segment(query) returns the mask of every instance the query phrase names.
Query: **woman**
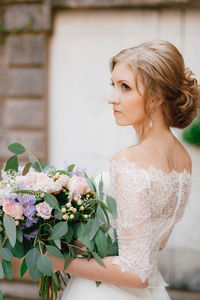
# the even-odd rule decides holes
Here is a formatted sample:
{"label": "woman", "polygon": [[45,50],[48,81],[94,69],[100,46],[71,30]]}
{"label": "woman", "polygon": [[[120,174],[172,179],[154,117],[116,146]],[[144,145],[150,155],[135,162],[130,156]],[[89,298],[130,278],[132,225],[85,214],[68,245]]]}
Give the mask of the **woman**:
{"label": "woman", "polygon": [[[111,69],[113,90],[109,102],[113,107],[116,123],[120,126],[133,126],[138,135],[139,144],[125,148],[113,156],[110,166],[111,185],[117,204],[118,217],[117,222],[117,230],[119,249],[119,256],[102,258],[106,268],[99,265],[94,259],[76,258],[71,262],[66,270],[72,277],[64,292],[62,300],[97,299],[111,300],[148,299],[160,300],[170,299],[165,288],[166,284],[163,280],[157,265],[158,252],[164,248],[174,226],[183,216],[184,209],[189,197],[191,186],[191,158],[183,146],[171,132],[170,127],[183,128],[188,126],[199,112],[200,102],[200,93],[196,79],[192,78],[192,73],[189,69],[185,69],[182,56],[175,46],[166,41],[151,41],[122,51],[111,59],[110,65]],[[54,258],[54,269],[63,270],[64,261]],[[102,281],[101,285],[97,288],[94,281]]]}

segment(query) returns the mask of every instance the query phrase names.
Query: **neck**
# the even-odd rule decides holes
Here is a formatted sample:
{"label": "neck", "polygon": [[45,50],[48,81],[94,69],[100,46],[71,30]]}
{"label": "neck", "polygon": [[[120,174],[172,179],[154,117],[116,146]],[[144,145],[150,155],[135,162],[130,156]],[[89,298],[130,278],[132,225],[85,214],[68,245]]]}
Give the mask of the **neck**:
{"label": "neck", "polygon": [[166,124],[165,120],[164,120],[162,111],[159,109],[153,113],[152,118],[153,125],[151,129],[149,126],[149,123],[150,121],[145,125],[143,135],[142,134],[142,123],[134,125],[132,126],[134,127],[136,131],[138,136],[139,142],[140,143],[147,139],[157,139],[163,137],[163,135],[168,134],[172,134],[170,129]]}

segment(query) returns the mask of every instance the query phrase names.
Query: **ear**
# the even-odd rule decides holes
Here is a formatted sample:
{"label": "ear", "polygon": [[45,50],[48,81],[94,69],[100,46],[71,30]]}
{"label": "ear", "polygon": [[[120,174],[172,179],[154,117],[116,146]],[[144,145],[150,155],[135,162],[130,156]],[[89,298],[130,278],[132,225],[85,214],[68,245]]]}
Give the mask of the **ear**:
{"label": "ear", "polygon": [[162,98],[156,99],[151,96],[150,96],[148,100],[148,106],[150,109],[154,109],[158,107],[163,103],[163,99]]}

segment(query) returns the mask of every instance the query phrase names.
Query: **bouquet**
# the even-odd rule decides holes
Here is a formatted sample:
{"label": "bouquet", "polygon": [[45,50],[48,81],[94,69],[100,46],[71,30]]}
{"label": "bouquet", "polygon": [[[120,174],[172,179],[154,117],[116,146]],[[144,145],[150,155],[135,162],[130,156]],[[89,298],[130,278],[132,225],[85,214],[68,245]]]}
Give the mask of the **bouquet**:
{"label": "bouquet", "polygon": [[[47,166],[36,158],[32,153],[19,143],[13,143],[8,148],[14,155],[9,158],[2,170],[2,179],[0,182],[0,251],[1,255],[0,270],[0,279],[6,277],[10,280],[13,276],[12,267],[12,258],[16,257],[21,259],[20,274],[22,278],[28,269],[32,279],[40,282],[40,295],[43,300],[57,299],[59,291],[61,291],[65,285],[66,276],[70,277],[65,271],[70,261],[78,256],[85,257],[88,259],[94,258],[99,264],[105,267],[102,258],[106,256],[118,255],[118,251],[116,233],[110,222],[110,215],[116,220],[116,205],[115,201],[112,197],[104,195],[102,177],[97,187],[93,178],[89,178],[83,168],[76,168],[74,164],[66,166],[62,169],[57,169],[51,166]],[[52,261],[48,254],[65,260],[63,273],[52,269]],[[25,153],[29,154],[29,162],[23,167],[19,165],[17,156]],[[97,287],[101,282],[96,282]]]}

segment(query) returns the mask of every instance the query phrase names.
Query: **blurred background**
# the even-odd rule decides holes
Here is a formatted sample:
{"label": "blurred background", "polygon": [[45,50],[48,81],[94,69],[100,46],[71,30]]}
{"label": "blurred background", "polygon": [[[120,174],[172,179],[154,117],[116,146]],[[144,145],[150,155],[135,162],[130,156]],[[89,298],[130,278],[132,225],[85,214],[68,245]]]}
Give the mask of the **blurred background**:
{"label": "blurred background", "polygon": [[[0,116],[0,163],[1,167],[10,154],[6,147],[13,142],[20,142],[46,163],[61,167],[64,161],[86,167],[89,175],[108,170],[111,156],[125,146],[137,143],[137,137],[132,128],[116,127],[112,109],[107,103],[111,89],[110,82],[109,59],[122,49],[136,45],[147,40],[158,39],[168,40],[178,47],[184,58],[186,66],[191,68],[196,77],[200,82],[200,0],[37,0],[0,0],[0,101],[1,105]],[[184,217],[176,227],[165,249],[161,252],[159,262],[162,273],[169,286],[171,298],[175,300],[200,299],[200,154],[200,116],[185,130],[172,129],[173,133],[180,139],[191,156],[193,163],[192,193]],[[19,279],[19,265],[17,260],[14,265],[14,279],[0,281],[0,287],[8,299],[39,299],[37,285],[27,275],[23,281]]]}

